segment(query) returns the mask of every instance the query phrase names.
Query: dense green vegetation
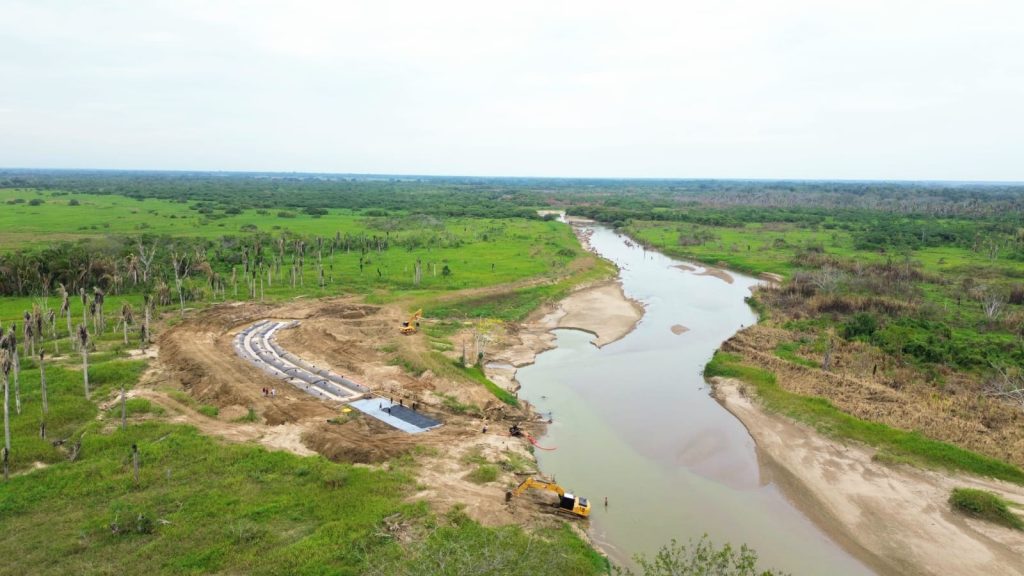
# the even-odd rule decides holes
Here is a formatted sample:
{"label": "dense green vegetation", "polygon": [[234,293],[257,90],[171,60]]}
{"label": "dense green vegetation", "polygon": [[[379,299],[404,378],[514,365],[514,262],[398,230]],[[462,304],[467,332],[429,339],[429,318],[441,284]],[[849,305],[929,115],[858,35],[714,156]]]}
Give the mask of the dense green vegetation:
{"label": "dense green vegetation", "polygon": [[1024,530],[1024,521],[1009,509],[1009,503],[996,494],[982,490],[967,488],[957,488],[952,491],[949,501],[954,509],[965,514],[1019,530]]}
{"label": "dense green vegetation", "polygon": [[769,409],[813,426],[820,432],[841,438],[854,440],[877,448],[884,457],[925,466],[959,470],[1024,485],[1024,470],[1010,464],[965,450],[950,444],[929,439],[916,432],[910,432],[857,418],[838,410],[826,399],[803,396],[785,391],[778,385],[775,375],[770,372],[743,364],[737,355],[718,351],[705,369],[705,377],[721,376],[738,379],[754,387],[758,397]]}

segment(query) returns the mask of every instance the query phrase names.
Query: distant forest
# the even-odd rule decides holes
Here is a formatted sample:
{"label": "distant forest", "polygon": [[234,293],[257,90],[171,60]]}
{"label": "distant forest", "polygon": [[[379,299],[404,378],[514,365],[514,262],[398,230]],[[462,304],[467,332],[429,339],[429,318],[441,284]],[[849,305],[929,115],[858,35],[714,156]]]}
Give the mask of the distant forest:
{"label": "distant forest", "polygon": [[580,207],[579,212],[606,221],[634,218],[685,220],[679,213],[693,207],[818,208],[832,210],[868,210],[902,214],[1018,221],[1024,211],[1024,183],[893,182],[876,181],[640,180],[339,175],[320,174],[51,170],[0,170],[0,188],[23,188],[162,199],[201,203],[207,210],[292,207],[312,213],[332,208],[415,212],[447,216],[534,217],[536,207]]}

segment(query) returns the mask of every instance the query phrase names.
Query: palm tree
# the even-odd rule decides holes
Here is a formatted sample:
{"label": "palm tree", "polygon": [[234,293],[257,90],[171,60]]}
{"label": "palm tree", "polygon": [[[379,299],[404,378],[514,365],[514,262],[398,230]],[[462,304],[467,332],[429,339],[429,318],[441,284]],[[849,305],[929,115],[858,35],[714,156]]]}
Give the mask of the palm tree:
{"label": "palm tree", "polygon": [[55,348],[55,354],[59,354],[59,346],[57,338],[56,325],[56,314],[53,309],[49,309],[47,313],[47,321],[50,325],[51,329],[51,335]]}
{"label": "palm tree", "polygon": [[58,289],[62,299],[60,311],[61,316],[66,316],[68,336],[72,341],[74,348],[74,339],[72,331],[72,324],[69,300],[69,294],[64,285],[60,282]]}
{"label": "palm tree", "polygon": [[121,321],[123,325],[124,343],[126,346],[128,343],[127,333],[128,331],[128,325],[134,323],[134,317],[131,304],[126,301],[122,304],[121,313]]}
{"label": "palm tree", "polygon": [[11,355],[8,342],[7,346],[0,346],[0,372],[3,376],[3,390],[4,394],[3,409],[4,426],[5,442],[3,454],[3,463],[4,481],[8,479],[8,470],[11,441],[10,430],[9,405],[9,376],[12,366]]}
{"label": "palm tree", "polygon": [[87,327],[88,323],[88,319],[89,305],[88,298],[84,287],[80,287],[79,292],[83,307],[83,320],[82,325]]}
{"label": "palm tree", "polygon": [[[20,366],[19,357],[17,351],[17,344],[16,325],[12,324],[7,337],[7,348],[10,355],[14,373],[14,381],[16,393],[16,399],[20,398]],[[18,411],[20,414],[20,400],[18,403]],[[5,394],[8,392],[5,389]]]}
{"label": "palm tree", "polygon": [[[33,326],[32,316],[28,311],[24,311],[23,316],[24,323],[23,326],[23,335],[24,339],[23,344],[23,354],[28,357],[34,356],[34,349]],[[32,349],[31,354],[29,348],[30,344],[32,344]]]}
{"label": "palm tree", "polygon": [[87,327],[83,324],[78,324],[78,338],[80,345],[80,350],[82,355],[83,367],[83,374],[85,394],[86,399],[89,399],[90,395],[88,373],[88,355],[89,333]]}
{"label": "palm tree", "polygon": [[144,349],[149,342],[150,334],[150,319],[153,302],[152,298],[149,294],[145,294],[143,303],[144,309],[144,317],[143,324],[140,335],[141,347]]}
{"label": "palm tree", "polygon": [[94,325],[100,335],[105,331],[105,321],[103,312],[103,308],[105,300],[105,294],[103,290],[97,287],[94,287],[94,301],[95,305],[94,315]]}
{"label": "palm tree", "polygon": [[43,330],[44,326],[44,314],[38,303],[33,303],[32,317],[34,324],[34,348],[42,348],[42,340],[44,336]]}

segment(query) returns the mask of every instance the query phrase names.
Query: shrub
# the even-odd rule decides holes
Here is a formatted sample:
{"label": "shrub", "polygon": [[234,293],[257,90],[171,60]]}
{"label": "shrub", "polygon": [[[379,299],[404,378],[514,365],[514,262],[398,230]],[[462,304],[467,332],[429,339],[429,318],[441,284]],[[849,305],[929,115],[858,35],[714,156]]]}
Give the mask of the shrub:
{"label": "shrub", "polygon": [[1009,510],[1008,503],[997,495],[986,491],[968,488],[955,488],[952,492],[949,501],[953,509],[970,516],[1019,530],[1024,530],[1024,521]]}
{"label": "shrub", "polygon": [[843,324],[842,331],[843,337],[848,340],[859,339],[869,339],[878,330],[878,322],[874,315],[866,312],[861,312],[856,314]]}
{"label": "shrub", "polygon": [[[642,576],[666,576],[680,574],[695,576],[772,576],[785,574],[774,570],[762,570],[757,567],[758,553],[743,544],[738,551],[729,544],[719,548],[704,535],[699,541],[691,541],[686,544],[679,544],[675,539],[668,545],[661,547],[653,557],[638,555],[634,557]],[[633,570],[616,568],[615,572],[622,576],[634,576]]]}

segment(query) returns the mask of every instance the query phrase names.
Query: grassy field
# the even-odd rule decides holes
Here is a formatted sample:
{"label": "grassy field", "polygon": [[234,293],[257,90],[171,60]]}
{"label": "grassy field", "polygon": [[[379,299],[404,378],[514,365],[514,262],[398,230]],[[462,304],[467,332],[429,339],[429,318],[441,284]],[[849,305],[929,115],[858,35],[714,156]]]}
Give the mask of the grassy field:
{"label": "grassy field", "polygon": [[[1024,263],[1009,258],[1009,252],[1005,250],[994,260],[969,249],[956,246],[927,246],[916,249],[884,252],[856,248],[853,236],[849,231],[837,228],[806,227],[799,224],[782,222],[750,223],[740,227],[713,226],[638,220],[630,222],[625,231],[632,236],[672,256],[716,265],[721,262],[733,269],[754,274],[768,272],[790,276],[800,268],[793,263],[797,254],[809,247],[820,247],[826,252],[839,258],[856,259],[864,263],[883,262],[890,258],[900,260],[910,257],[928,274],[980,274],[995,277],[1024,278]],[[680,238],[687,239],[685,244],[680,243]]]}
{"label": "grassy field", "polygon": [[[269,300],[304,297],[313,298],[343,294],[365,294],[378,303],[411,296],[426,302],[445,292],[541,278],[560,279],[569,274],[569,265],[583,254],[569,227],[555,222],[522,219],[440,218],[417,215],[371,217],[338,209],[317,217],[300,213],[288,218],[247,210],[213,220],[180,203],[158,200],[140,201],[118,196],[63,195],[9,189],[0,191],[0,203],[19,197],[27,202],[5,206],[0,215],[0,249],[8,250],[47,246],[54,242],[83,240],[123,246],[125,254],[135,249],[130,238],[146,234],[166,236],[159,244],[164,259],[175,239],[205,239],[212,242],[207,250],[209,264],[225,281],[224,295],[212,294],[206,277],[198,273],[185,281],[185,289],[207,292],[207,300],[248,299],[249,291],[236,250],[228,247],[238,241],[249,242],[256,231],[272,235],[263,241],[270,260],[274,236],[334,238],[336,234],[387,237],[391,248],[363,253],[357,250],[322,251],[324,283],[321,287],[316,268],[317,253],[307,251],[303,271],[293,286],[290,269],[293,257],[289,250],[282,263],[256,280],[255,297]],[[60,303],[52,294],[48,299],[39,296],[0,298],[0,322],[19,321],[23,311],[40,302],[57,309]],[[124,281],[121,295],[108,287],[107,311],[118,309],[124,297],[137,308],[141,303],[140,288]],[[171,287],[172,298],[176,299],[173,275],[164,267],[154,273]],[[80,318],[81,304],[76,293],[72,295],[72,318]],[[536,297],[517,304],[520,310],[536,305]],[[413,281],[417,262],[421,264],[421,281],[417,284]],[[45,199],[45,204],[30,206],[31,199]],[[68,206],[69,199],[80,200],[80,206]],[[233,267],[237,272],[237,280],[231,283]],[[226,236],[235,237],[231,242],[219,240]]]}

